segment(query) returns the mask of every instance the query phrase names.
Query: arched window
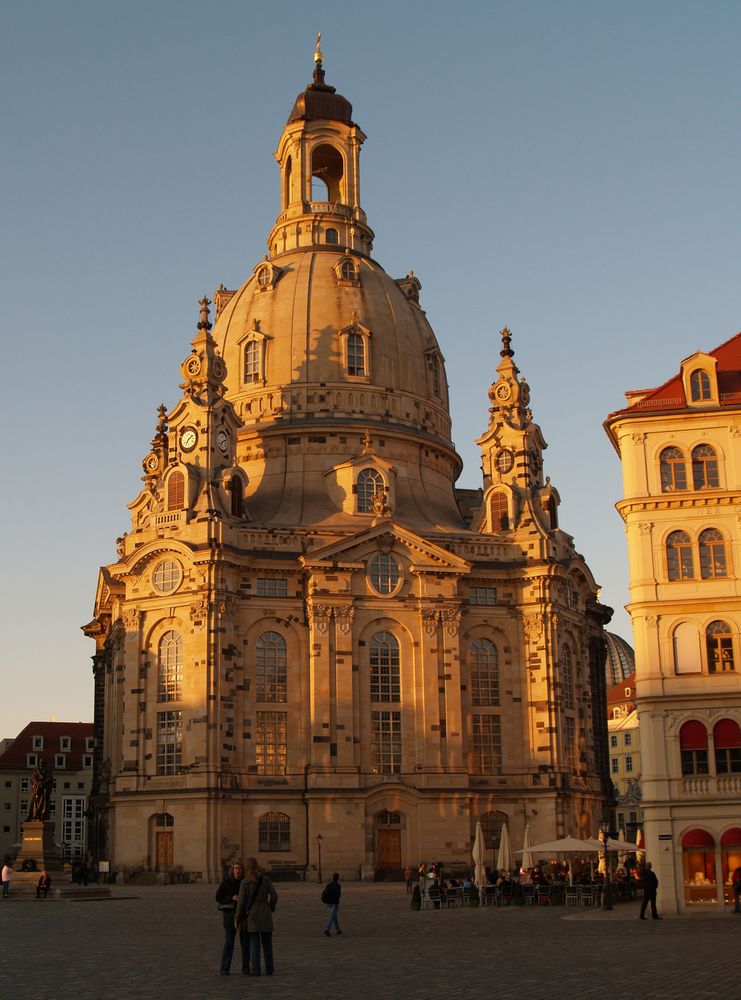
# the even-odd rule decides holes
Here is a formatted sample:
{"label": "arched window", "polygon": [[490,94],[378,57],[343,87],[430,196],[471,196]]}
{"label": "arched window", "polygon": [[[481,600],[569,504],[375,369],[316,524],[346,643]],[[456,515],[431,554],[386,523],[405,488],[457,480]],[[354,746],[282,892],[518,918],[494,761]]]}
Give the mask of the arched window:
{"label": "arched window", "polygon": [[508,815],[501,811],[492,811],[482,814],[479,818],[484,839],[485,847],[490,850],[496,850],[499,846],[503,827],[508,821]]}
{"label": "arched window", "polygon": [[400,668],[399,645],[397,639],[390,633],[384,631],[375,634],[372,638],[370,644],[370,689],[372,702],[400,702]]}
{"label": "arched window", "polygon": [[715,751],[716,774],[741,773],[741,729],[737,721],[730,719],[723,719],[716,723],[713,732]]}
{"label": "arched window", "polygon": [[711,399],[711,389],[710,378],[707,372],[698,368],[690,374],[690,379],[691,401],[702,401]]}
{"label": "arched window", "polygon": [[470,650],[471,698],[473,706],[499,706],[499,679],[498,650],[494,643],[486,638],[475,639],[471,644]]}
{"label": "arched window", "polygon": [[243,485],[240,477],[235,475],[231,477],[230,484],[231,506],[231,514],[236,517],[241,517],[243,512]]}
{"label": "arched window", "polygon": [[706,642],[708,669],[709,673],[731,672],[735,670],[734,661],[732,632],[728,624],[723,621],[717,620],[708,625],[706,631]]}
{"label": "arched window", "polygon": [[681,838],[685,897],[686,903],[715,903],[717,899],[717,889],[715,859],[715,844],[713,836],[705,830],[695,828],[689,831]]}
{"label": "arched window", "polygon": [[336,245],[339,243],[338,232],[335,228],[327,228],[325,232],[325,241],[327,244]]}
{"label": "arched window", "polygon": [[716,452],[710,445],[702,444],[694,448],[692,452],[692,468],[694,489],[698,490],[709,489],[715,489],[719,487],[718,465]]}
{"label": "arched window", "polygon": [[342,203],[342,196],[341,185],[343,174],[343,161],[341,153],[334,147],[328,144],[317,145],[312,151],[311,158],[312,184],[312,201],[326,201],[336,203]]}
{"label": "arched window", "polygon": [[509,530],[509,521],[508,498],[507,494],[503,492],[498,492],[493,495],[490,500],[490,511],[492,530],[494,532],[503,532]]}
{"label": "arched window", "polygon": [[286,644],[285,640],[280,634],[270,631],[261,634],[257,640],[256,653],[256,686],[255,701],[260,702],[287,702],[287,667]]}
{"label": "arched window", "polygon": [[172,815],[168,813],[160,813],[155,815],[154,819],[156,828],[166,828],[174,826],[174,819]]}
{"label": "arched window", "polygon": [[727,576],[727,571],[725,542],[722,534],[718,529],[710,528],[701,532],[699,539],[699,545],[701,578],[706,579]]}
{"label": "arched window", "polygon": [[181,510],[184,506],[185,480],[183,473],[179,471],[175,471],[170,475],[167,485],[167,510]]}
{"label": "arched window", "polygon": [[182,699],[183,640],[180,633],[170,630],[163,635],[159,643],[158,654],[158,702],[176,701]]}
{"label": "arched window", "polygon": [[682,775],[708,775],[708,742],[707,731],[704,725],[696,719],[683,724],[680,730],[680,746]]}
{"label": "arched window", "polygon": [[282,812],[272,811],[259,817],[259,852],[285,852],[290,851],[290,817]]}
{"label": "arched window", "polygon": [[373,500],[377,492],[384,493],[384,481],[382,475],[375,469],[368,468],[361,470],[358,476],[356,484],[357,506],[357,511],[363,513],[373,513]]}
{"label": "arched window", "polygon": [[375,824],[378,827],[392,827],[399,828],[402,824],[402,816],[400,812],[384,810],[377,814]]}
{"label": "arched window", "polygon": [[358,333],[350,333],[347,338],[347,374],[351,376],[366,376],[365,350],[365,344],[364,337]]}
{"label": "arched window", "polygon": [[666,543],[667,568],[669,580],[674,581],[694,578],[693,557],[690,536],[685,531],[673,531],[668,537]]}
{"label": "arched window", "polygon": [[673,635],[673,641],[675,672],[679,674],[702,672],[703,667],[702,662],[701,642],[700,632],[695,622],[682,622],[675,629]]}
{"label": "arched window", "polygon": [[570,646],[567,644],[562,647],[560,661],[561,686],[563,707],[569,709],[574,709],[574,691],[573,658],[572,651]]}
{"label": "arched window", "polygon": [[355,262],[348,258],[347,258],[342,261],[340,271],[341,277],[345,280],[350,281],[354,281],[358,279],[358,270]]}
{"label": "arched window", "polygon": [[285,183],[284,208],[286,208],[292,203],[292,158],[289,156],[287,160],[285,172]]}
{"label": "arched window", "polygon": [[261,345],[258,340],[253,339],[246,344],[244,350],[244,382],[248,384],[260,382],[261,374],[260,355]]}
{"label": "arched window", "polygon": [[683,491],[687,489],[686,463],[684,453],[678,447],[667,447],[660,453],[660,479],[662,492],[670,492]]}

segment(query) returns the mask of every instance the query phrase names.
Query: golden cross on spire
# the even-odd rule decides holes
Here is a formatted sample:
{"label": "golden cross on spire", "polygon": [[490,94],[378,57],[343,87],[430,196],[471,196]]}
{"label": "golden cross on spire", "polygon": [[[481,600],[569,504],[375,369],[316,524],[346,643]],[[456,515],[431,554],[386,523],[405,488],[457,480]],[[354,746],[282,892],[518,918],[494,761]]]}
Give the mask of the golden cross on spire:
{"label": "golden cross on spire", "polygon": [[323,55],[320,48],[321,38],[321,32],[318,32],[317,35],[315,51],[314,56],[314,61],[319,63],[323,62]]}

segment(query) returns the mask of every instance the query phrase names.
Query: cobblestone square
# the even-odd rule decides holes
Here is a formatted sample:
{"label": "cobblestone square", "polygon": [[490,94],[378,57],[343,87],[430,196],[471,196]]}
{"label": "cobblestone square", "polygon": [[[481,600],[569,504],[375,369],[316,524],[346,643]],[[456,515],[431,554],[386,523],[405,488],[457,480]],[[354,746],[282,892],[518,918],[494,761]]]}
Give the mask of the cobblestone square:
{"label": "cobblestone square", "polygon": [[280,883],[274,936],[276,976],[241,977],[238,949],[229,978],[217,975],[223,934],[214,898],[215,885],[114,887],[112,900],[70,902],[18,897],[0,901],[1,967],[2,994],[17,1000],[127,1000],[261,996],[274,1000],[329,997],[352,1000],[368,998],[484,998],[545,1000],[641,998],[645,1000],[732,998],[740,996],[738,969],[741,917],[727,914],[672,916],[658,922],[639,922],[637,903],[620,904],[613,912],[523,908],[481,908],[412,912],[403,886],[346,883],[340,915],[343,936],[327,939],[322,932],[327,911],[320,901],[320,885]]}

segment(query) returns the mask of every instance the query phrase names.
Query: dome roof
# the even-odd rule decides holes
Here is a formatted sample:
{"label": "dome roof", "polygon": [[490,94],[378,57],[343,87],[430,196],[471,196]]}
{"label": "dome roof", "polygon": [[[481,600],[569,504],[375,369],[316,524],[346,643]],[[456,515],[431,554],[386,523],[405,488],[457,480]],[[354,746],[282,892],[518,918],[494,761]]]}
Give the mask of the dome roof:
{"label": "dome roof", "polygon": [[345,97],[336,93],[336,89],[324,82],[325,75],[321,61],[317,62],[314,71],[314,82],[308,85],[304,91],[298,95],[288,119],[288,123],[303,119],[339,121],[350,125],[352,121],[352,105]]}
{"label": "dome roof", "polygon": [[621,636],[606,631],[604,634],[607,647],[607,657],[605,665],[606,678],[608,687],[619,683],[635,672],[635,656],[633,648]]}

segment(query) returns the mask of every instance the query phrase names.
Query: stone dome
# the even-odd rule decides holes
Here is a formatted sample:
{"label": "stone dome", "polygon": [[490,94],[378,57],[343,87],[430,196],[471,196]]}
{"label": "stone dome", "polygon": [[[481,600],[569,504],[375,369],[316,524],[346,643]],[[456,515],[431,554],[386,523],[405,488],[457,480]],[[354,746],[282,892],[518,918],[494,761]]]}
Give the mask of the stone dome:
{"label": "stone dome", "polygon": [[632,675],[635,671],[635,654],[633,649],[626,640],[617,634],[605,631],[604,636],[606,641],[607,655],[605,665],[606,679],[608,688],[619,683]]}

